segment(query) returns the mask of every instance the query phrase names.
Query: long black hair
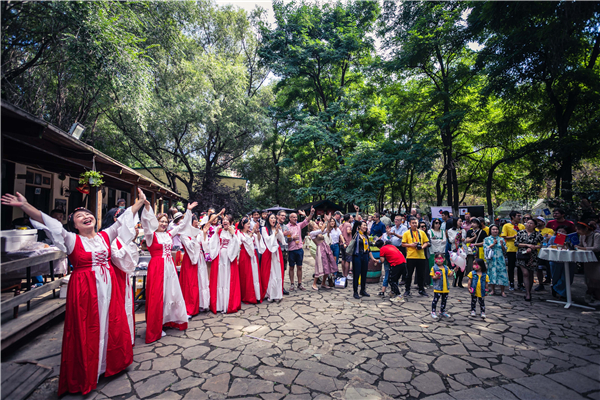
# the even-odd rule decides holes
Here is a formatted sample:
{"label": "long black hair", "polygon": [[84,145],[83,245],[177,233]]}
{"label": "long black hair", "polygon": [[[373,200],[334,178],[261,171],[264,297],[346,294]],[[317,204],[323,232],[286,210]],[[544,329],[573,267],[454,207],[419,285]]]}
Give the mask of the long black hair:
{"label": "long black hair", "polygon": [[[269,223],[270,218],[272,215],[276,217],[274,218],[277,218],[275,214],[271,212],[269,212],[265,221],[265,227],[267,230],[268,235],[270,236],[272,232],[272,228],[270,222]],[[277,224],[277,219],[276,221],[276,226]]]}
{"label": "long black hair", "polygon": [[115,223],[115,218],[117,218],[125,212],[125,210],[124,209],[116,208],[117,207],[110,209],[106,214],[102,222],[101,231],[108,229],[111,226]]}
{"label": "long black hair", "polygon": [[359,221],[355,221],[353,226],[352,229],[352,237],[354,237],[361,226],[363,222],[364,223],[366,224],[367,222],[363,220]]}

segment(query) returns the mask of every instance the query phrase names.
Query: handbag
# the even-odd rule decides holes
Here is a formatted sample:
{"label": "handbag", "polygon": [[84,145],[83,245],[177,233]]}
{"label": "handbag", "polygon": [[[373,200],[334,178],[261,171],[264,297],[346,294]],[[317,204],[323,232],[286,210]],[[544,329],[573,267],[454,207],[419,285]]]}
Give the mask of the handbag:
{"label": "handbag", "polygon": [[486,260],[489,260],[493,258],[494,256],[494,251],[492,247],[493,246],[489,246],[491,247],[485,248],[484,252],[484,256]]}
{"label": "handbag", "polygon": [[346,255],[353,255],[355,249],[356,243],[356,237],[354,237],[348,244],[346,247]]}
{"label": "handbag", "polygon": [[[471,245],[473,244],[471,243],[468,243],[466,247],[466,254],[469,255],[475,255],[476,251],[478,256],[479,256],[479,248]],[[484,230],[479,230],[479,232],[477,235],[475,242],[472,243],[480,243],[479,242],[479,240],[481,233]]]}

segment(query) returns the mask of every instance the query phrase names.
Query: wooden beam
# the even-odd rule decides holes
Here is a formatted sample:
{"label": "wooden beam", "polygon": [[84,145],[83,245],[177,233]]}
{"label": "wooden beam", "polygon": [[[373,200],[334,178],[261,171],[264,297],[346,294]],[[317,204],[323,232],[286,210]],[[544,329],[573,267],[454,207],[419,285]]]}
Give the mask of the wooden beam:
{"label": "wooden beam", "polygon": [[65,312],[66,307],[66,303],[65,299],[40,300],[44,302],[21,317],[6,322],[2,324],[1,339],[1,351],[6,348],[58,316]]}
{"label": "wooden beam", "polygon": [[67,255],[60,251],[55,251],[36,256],[34,256],[16,260],[4,262],[3,261],[0,267],[1,274],[5,274],[11,272],[22,270],[28,267],[52,261],[59,260],[67,257]]}
{"label": "wooden beam", "polygon": [[6,310],[27,302],[41,295],[42,294],[60,287],[63,278],[60,278],[45,284],[43,286],[33,289],[11,298],[1,303],[1,307]]}

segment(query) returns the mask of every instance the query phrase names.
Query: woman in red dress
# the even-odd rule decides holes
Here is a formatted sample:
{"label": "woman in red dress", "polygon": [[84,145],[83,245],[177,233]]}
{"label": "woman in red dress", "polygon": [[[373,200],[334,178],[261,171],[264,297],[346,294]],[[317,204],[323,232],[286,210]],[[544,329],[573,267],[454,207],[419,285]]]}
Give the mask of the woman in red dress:
{"label": "woman in red dress", "polygon": [[[104,232],[95,233],[96,220],[91,211],[81,208],[77,209],[68,217],[68,226],[71,232],[65,230],[60,222],[41,212],[29,204],[20,193],[15,196],[8,194],[1,197],[2,204],[19,208],[28,215],[35,229],[44,229],[52,239],[55,246],[67,253],[73,268],[67,295],[58,394],[81,392],[85,394],[96,388],[99,375],[103,373],[107,377],[119,373],[132,363],[133,357],[131,338],[123,301],[111,259],[111,242],[119,235],[127,236],[127,228],[119,220]],[[139,191],[139,200],[125,213],[133,214],[141,208],[145,199],[143,192]]]}
{"label": "woman in red dress", "polygon": [[[192,228],[183,227],[184,231],[180,231],[180,238],[185,251],[182,262],[179,278],[180,284],[185,302],[188,317],[194,316],[201,311],[208,310],[210,305],[210,300],[209,281],[207,271],[207,267],[203,248],[208,246],[207,233],[209,227],[209,223],[204,223],[202,229],[198,229],[199,223],[197,218],[193,216]],[[211,217],[211,220],[217,218],[217,213]]]}
{"label": "woman in red dress", "polygon": [[261,284],[261,298],[265,299],[265,295],[271,301],[275,300],[279,302],[283,297],[283,277],[284,271],[283,258],[280,243],[285,241],[280,225],[277,222],[275,214],[270,214],[265,225],[261,230],[264,247],[258,251],[262,251],[260,280]]}
{"label": "woman in red dress", "polygon": [[250,230],[250,222],[248,218],[243,218],[238,225],[239,229],[237,233],[238,238],[241,243],[241,250],[239,258],[239,263],[241,290],[241,301],[247,304],[256,304],[262,301],[260,289],[260,276],[258,260],[258,256],[256,250],[257,247],[262,247],[259,224],[256,224],[253,231]]}
{"label": "woman in red dress", "polygon": [[221,312],[226,313],[234,313],[241,309],[241,299],[238,262],[237,260],[240,250],[240,245],[233,226],[228,218],[224,217],[222,227],[218,227],[215,233],[210,239],[208,248],[210,257],[213,259],[210,274],[210,308],[213,313]]}
{"label": "woman in red dress", "polygon": [[157,217],[151,211],[150,205],[147,201],[141,217],[146,245],[151,255],[151,259],[148,266],[145,312],[146,318],[146,343],[151,343],[166,335],[162,327],[175,328],[181,330],[187,329],[187,314],[184,300],[172,256],[173,236],[179,234],[182,229],[190,225],[192,217],[191,210],[197,203],[190,203],[183,221],[172,230],[167,233],[168,219],[167,214],[161,214]]}

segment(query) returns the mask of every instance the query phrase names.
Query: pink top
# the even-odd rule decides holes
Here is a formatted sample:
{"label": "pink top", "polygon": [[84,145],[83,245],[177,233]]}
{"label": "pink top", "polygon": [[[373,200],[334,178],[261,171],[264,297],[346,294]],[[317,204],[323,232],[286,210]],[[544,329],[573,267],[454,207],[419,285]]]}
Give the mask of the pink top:
{"label": "pink top", "polygon": [[302,249],[303,245],[301,230],[308,225],[309,221],[306,219],[300,223],[296,223],[295,225],[289,224],[287,226],[291,232],[292,237],[297,235],[299,239],[290,241],[288,244],[288,251],[292,251]]}

